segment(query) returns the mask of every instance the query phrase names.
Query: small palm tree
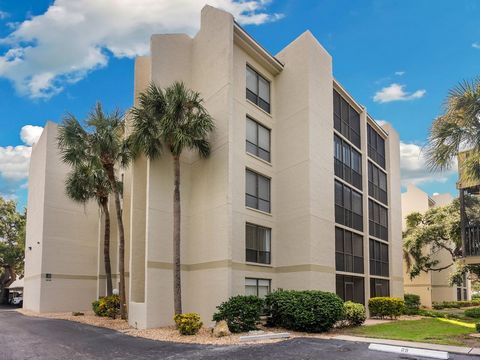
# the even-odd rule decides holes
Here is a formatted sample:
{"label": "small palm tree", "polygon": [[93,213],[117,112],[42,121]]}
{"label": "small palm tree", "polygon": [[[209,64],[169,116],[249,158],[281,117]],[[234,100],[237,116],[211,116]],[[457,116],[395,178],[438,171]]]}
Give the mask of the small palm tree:
{"label": "small palm tree", "polygon": [[173,158],[174,174],[173,212],[174,216],[173,243],[173,250],[174,302],[175,315],[182,313],[181,280],[181,235],[180,231],[181,219],[180,184],[181,177],[180,172],[180,157],[184,149],[195,150],[203,159],[210,155],[210,145],[208,139],[209,134],[214,130],[214,121],[203,105],[203,100],[198,92],[186,88],[182,82],[175,82],[164,90],[159,89],[152,83],[145,92],[139,95],[139,106],[132,109],[133,121],[133,129],[131,137],[132,145],[136,152],[141,152],[151,159],[155,159],[162,154],[162,144],[169,150]]}
{"label": "small palm tree", "polygon": [[434,170],[442,170],[450,168],[453,165],[458,154],[463,149],[469,149],[469,155],[462,167],[462,173],[465,177],[465,180],[480,180],[480,77],[470,82],[466,81],[462,82],[450,91],[444,105],[444,114],[435,119],[431,127],[426,152],[427,161],[430,168]]}
{"label": "small palm tree", "polygon": [[125,125],[123,117],[118,111],[108,114],[104,113],[101,104],[97,103],[94,109],[88,116],[85,122],[85,129],[73,115],[69,114],[65,117],[62,124],[59,128],[58,143],[63,161],[73,167],[89,162],[93,168],[102,168],[110,184],[114,197],[119,239],[120,307],[120,314],[122,319],[126,319],[125,268],[125,239],[121,203],[121,191],[119,187],[116,173],[118,166],[127,166],[130,160],[130,153],[125,136]]}
{"label": "small palm tree", "polygon": [[113,286],[112,285],[112,278],[110,254],[110,216],[108,203],[109,195],[113,192],[109,181],[102,167],[94,167],[95,162],[91,161],[87,161],[75,166],[68,175],[66,181],[66,192],[68,197],[74,201],[85,205],[89,200],[95,200],[103,213],[104,217],[104,262],[106,278],[107,292],[107,296],[112,295]]}

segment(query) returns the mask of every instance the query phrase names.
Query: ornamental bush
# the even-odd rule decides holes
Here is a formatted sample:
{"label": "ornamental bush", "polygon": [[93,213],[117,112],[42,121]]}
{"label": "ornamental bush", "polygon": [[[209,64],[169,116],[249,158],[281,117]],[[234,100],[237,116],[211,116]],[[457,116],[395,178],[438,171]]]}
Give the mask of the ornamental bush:
{"label": "ornamental bush", "polygon": [[342,320],[344,314],[343,307],[343,301],[335,294],[327,292],[312,290],[304,291],[282,290],[278,290],[266,296],[265,301],[268,326],[277,326],[292,330],[310,332],[324,332],[330,330],[337,321]]}
{"label": "ornamental bush", "polygon": [[120,300],[118,295],[110,295],[112,296],[101,297],[96,301],[92,302],[92,308],[94,312],[97,316],[105,317],[109,317],[115,319],[118,314],[119,316],[120,310]]}
{"label": "ornamental bush", "polygon": [[415,294],[405,294],[404,297],[405,308],[404,313],[407,315],[414,315],[418,314],[420,306],[420,296]]}
{"label": "ornamental bush", "polygon": [[468,309],[464,311],[464,315],[471,318],[480,318],[480,307],[476,307],[478,308],[474,308]]}
{"label": "ornamental bush", "polygon": [[399,298],[391,297],[374,297],[369,299],[368,308],[369,306],[370,316],[375,317],[385,318],[386,317],[395,318],[402,314],[404,310],[405,305],[403,300]]}
{"label": "ornamental bush", "polygon": [[343,304],[344,315],[343,319],[347,326],[360,326],[365,322],[366,318],[366,312],[365,307],[363,304],[351,302],[352,301],[348,301]]}
{"label": "ornamental bush", "polygon": [[264,304],[264,300],[255,296],[247,296],[240,295],[232,297],[227,301],[217,306],[217,311],[213,316],[213,320],[217,322],[223,320],[227,321],[229,329],[232,333],[236,333],[248,331],[256,329],[256,325],[260,321],[260,317],[262,313]]}
{"label": "ornamental bush", "polygon": [[476,330],[479,334],[480,332],[480,323],[476,323]]}
{"label": "ornamental bush", "polygon": [[174,320],[177,328],[182,335],[194,335],[198,333],[203,324],[201,321],[199,314],[195,313],[187,313],[183,314],[178,314],[174,316]]}
{"label": "ornamental bush", "polygon": [[431,306],[435,309],[458,308],[474,306],[480,306],[480,300],[476,299],[478,300],[464,301],[454,301],[434,302]]}

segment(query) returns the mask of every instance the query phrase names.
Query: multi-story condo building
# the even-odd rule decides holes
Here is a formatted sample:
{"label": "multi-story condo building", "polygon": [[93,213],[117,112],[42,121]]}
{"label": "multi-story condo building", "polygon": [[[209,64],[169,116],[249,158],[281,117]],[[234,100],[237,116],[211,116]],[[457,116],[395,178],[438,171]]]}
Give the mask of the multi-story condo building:
{"label": "multi-story condo building", "polygon": [[[451,286],[449,281],[450,275],[454,269],[450,268],[440,271],[431,271],[427,273],[423,272],[411,280],[404,262],[404,293],[416,294],[420,296],[421,304],[426,307],[430,308],[434,302],[465,300],[469,300],[471,296],[470,285],[471,287],[471,281],[465,277],[462,286]],[[423,213],[434,207],[445,206],[450,204],[454,199],[450,193],[439,194],[435,193],[431,196],[414,185],[409,183],[406,192],[401,194],[403,226],[405,230],[406,224],[406,217],[414,212]],[[440,261],[436,267],[440,268],[453,262],[451,256],[446,250],[440,250],[435,255],[435,259]]]}
{"label": "multi-story condo building", "polygon": [[[152,35],[150,56],[136,58],[135,66],[135,98],[151,82],[162,88],[178,80],[202,94],[206,107],[215,120],[216,129],[213,135],[211,156],[206,160],[189,153],[181,157],[182,184],[182,288],[184,312],[198,312],[207,323],[218,304],[235,294],[250,294],[262,296],[275,289],[317,289],[335,292],[344,299],[364,303],[372,296],[403,294],[399,156],[399,137],[391,126],[376,123],[333,77],[331,57],[308,30],[274,56],[270,54],[237,24],[229,13],[207,6],[202,10],[200,31],[192,38],[184,34]],[[167,153],[158,160],[139,159],[125,171],[123,211],[128,241],[129,323],[140,328],[171,324],[173,311],[172,245],[173,215],[172,207],[173,169],[171,157]],[[98,259],[96,290],[89,294],[89,300],[104,293],[103,268],[97,249],[90,253]],[[43,221],[43,229],[72,221],[63,218],[71,215],[66,213]],[[57,274],[51,274],[51,283],[43,283],[44,273],[34,279],[40,288],[53,285]],[[28,243],[36,242],[40,236],[29,227]],[[70,289],[69,295],[77,308],[89,305],[74,301],[76,289]],[[49,200],[30,193],[29,204]],[[43,237],[44,258],[48,239]],[[36,308],[30,300],[25,306]],[[33,155],[32,169],[37,166]]]}

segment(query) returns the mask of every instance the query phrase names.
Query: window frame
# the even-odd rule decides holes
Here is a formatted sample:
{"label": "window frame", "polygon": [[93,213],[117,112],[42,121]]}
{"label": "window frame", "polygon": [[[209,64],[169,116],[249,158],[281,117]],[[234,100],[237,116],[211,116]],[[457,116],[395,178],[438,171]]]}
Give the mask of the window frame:
{"label": "window frame", "polygon": [[[335,279],[335,288],[336,286],[335,292],[342,300],[347,301],[351,301],[359,303],[365,305],[365,278],[362,276],[348,275],[340,274],[336,274]],[[353,294],[352,299],[347,299],[346,294],[346,285],[348,284],[352,285]],[[359,290],[357,289],[360,282],[361,289]],[[341,289],[339,289],[339,283],[341,283]],[[355,282],[357,282],[357,287],[356,289]]]}
{"label": "window frame", "polygon": [[[335,189],[334,193],[335,209],[335,222],[358,231],[363,232],[363,194],[362,194],[351,187],[336,179],[334,182]],[[360,198],[359,208],[362,213],[355,212],[354,209],[359,204],[354,204],[354,194]],[[338,189],[337,185],[340,185],[342,190],[341,193],[341,203],[339,203],[338,194]],[[345,199],[348,195],[349,199]]]}
{"label": "window frame", "polygon": [[[388,177],[385,171],[380,168],[370,160],[368,162],[368,186],[369,184],[368,192],[370,196],[377,200],[385,205],[388,205]],[[381,189],[381,184],[380,177],[381,175],[385,176],[385,189]]]}
{"label": "window frame", "polygon": [[268,281],[269,285],[268,286],[268,290],[267,294],[270,294],[272,290],[272,280],[270,279],[263,278],[259,278],[245,277],[245,285],[244,283],[245,289],[245,295],[246,293],[246,288],[247,286],[246,281],[249,280],[255,280],[256,282],[256,296],[259,297],[259,281]]}
{"label": "window frame", "polygon": [[[367,139],[368,157],[371,159],[383,169],[386,170],[386,139],[379,134],[371,125],[367,123]],[[381,144],[379,144],[379,140],[381,140]],[[382,149],[382,152],[378,151]]]}
{"label": "window frame", "polygon": [[[246,152],[267,162],[271,164],[271,129],[263,125],[251,117],[252,116],[246,115],[246,137],[245,135],[246,142]],[[267,130],[268,134],[269,150],[264,149],[258,144],[256,144],[248,140],[248,120],[254,123],[256,127],[256,131],[257,143],[259,142],[259,129],[260,127]],[[268,159],[266,159],[260,155],[259,149],[268,154]],[[254,153],[250,152],[248,146],[249,144],[255,148],[256,152]]]}
{"label": "window frame", "polygon": [[[264,111],[270,114],[271,112],[271,81],[262,75],[249,64],[247,62],[246,67],[246,77],[249,69],[256,75],[256,80],[257,94],[248,88],[248,84],[246,82],[246,99],[247,99]],[[267,101],[260,96],[260,79],[263,79],[268,85],[268,92],[269,100]],[[248,96],[250,92],[253,96],[253,98]],[[267,105],[264,107],[260,100]]]}
{"label": "window frame", "polygon": [[360,113],[351,105],[349,101],[342,96],[336,89],[333,89],[333,107],[334,111],[333,115],[334,121],[334,129],[340,133],[359,149],[361,149],[361,136]]}
{"label": "window frame", "polygon": [[[389,244],[373,239],[369,239],[369,259],[370,275],[377,276],[385,277],[389,277],[390,270],[389,267]],[[383,247],[386,247],[386,259],[384,259],[383,253]],[[377,271],[377,264],[379,264],[380,271]],[[378,247],[378,253],[376,252]],[[386,271],[383,270],[386,268]]]}
{"label": "window frame", "polygon": [[[370,277],[370,298],[375,297],[390,297],[390,280],[388,279],[383,279],[372,277]],[[387,289],[386,293],[377,294],[377,285],[378,284],[382,285],[382,288],[385,284],[387,285]]]}
{"label": "window frame", "polygon": [[[271,178],[263,175],[249,168],[246,168],[245,175],[245,206],[248,208],[256,209],[256,210],[271,214],[271,208],[272,210],[271,201]],[[259,179],[260,177],[268,180],[268,190],[269,196],[268,200],[259,197]],[[247,191],[247,185],[248,187],[247,181],[248,173],[254,174],[256,177],[256,195],[249,194]],[[268,211],[260,209],[259,206],[260,200],[268,204]],[[256,201],[256,206],[252,206],[248,205],[248,197],[254,198]]]}
{"label": "window frame", "polygon": [[[335,267],[337,271],[359,274],[365,274],[364,259],[363,236],[348,230],[339,227],[335,227]],[[361,251],[361,255],[356,252],[357,248]],[[360,247],[357,247],[357,242],[360,242]],[[339,243],[341,243],[341,249],[338,247]],[[357,264],[362,270],[357,269]],[[338,238],[341,233],[341,239]]]}
{"label": "window frame", "polygon": [[[260,264],[271,265],[271,252],[272,236],[272,229],[267,227],[247,222],[245,228],[245,250],[246,262]],[[259,230],[267,230],[269,237],[266,241],[268,242],[268,247],[267,245],[264,247],[269,248],[269,251],[262,251],[257,248],[259,248],[258,244],[259,238]],[[247,228],[250,227],[255,228],[256,236],[255,240],[257,249],[252,249],[248,248],[248,241],[247,237],[248,235]],[[248,250],[255,251],[256,253],[256,260],[248,260]],[[259,261],[261,259],[260,252],[265,253],[265,258],[267,259],[265,262]]]}
{"label": "window frame", "polygon": [[[368,204],[369,233],[369,235],[374,237],[388,242],[389,233],[388,235],[389,228],[388,219],[388,209],[382,205],[371,199],[369,199]],[[381,222],[382,218],[382,212],[385,211],[385,218],[386,224],[383,226]],[[378,214],[378,220],[376,215],[376,214]]]}
{"label": "window frame", "polygon": [[[362,154],[351,145],[340,137],[338,134],[334,134],[334,174],[347,182],[359,190],[362,190],[363,186],[362,183],[363,179],[362,170]],[[354,169],[354,155],[358,156],[359,162],[359,171]],[[348,152],[348,163],[346,162],[346,158],[345,153]],[[338,151],[338,146],[340,147],[340,151]]]}

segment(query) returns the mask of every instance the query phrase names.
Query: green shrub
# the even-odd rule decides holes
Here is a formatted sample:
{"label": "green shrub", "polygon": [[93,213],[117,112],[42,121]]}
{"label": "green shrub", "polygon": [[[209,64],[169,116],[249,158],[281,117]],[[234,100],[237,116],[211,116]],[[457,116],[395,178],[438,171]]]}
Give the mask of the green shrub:
{"label": "green shrub", "polygon": [[336,322],[342,319],[343,315],[343,301],[335,294],[327,292],[311,290],[308,291],[278,290],[266,296],[265,300],[267,317],[267,324],[271,326],[277,326],[292,330],[310,332],[322,332],[330,330]]}
{"label": "green shrub", "polygon": [[386,318],[385,317],[395,318],[400,315],[404,312],[404,300],[399,298],[391,297],[374,297],[369,299],[368,308],[369,306],[370,316],[374,317]]}
{"label": "green shrub", "polygon": [[480,332],[480,323],[476,323],[475,328],[476,326],[476,330],[479,334]]}
{"label": "green shrub", "polygon": [[195,313],[187,313],[183,314],[178,314],[174,316],[174,320],[177,328],[182,335],[194,335],[198,333],[203,324],[201,321],[199,314]]}
{"label": "green shrub", "polygon": [[120,300],[118,295],[113,295],[105,297],[101,297],[96,301],[92,302],[92,308],[94,312],[97,316],[106,317],[110,317],[114,319],[116,318],[120,311]]}
{"label": "green shrub", "polygon": [[404,299],[405,305],[404,314],[409,315],[417,315],[420,307],[420,296],[415,294],[406,294],[404,295]]}
{"label": "green shrub", "polygon": [[348,326],[360,326],[365,322],[366,318],[366,311],[364,305],[359,303],[355,303],[350,301],[348,301],[343,304],[343,308],[344,312],[343,319]]}
{"label": "green shrub", "polygon": [[448,317],[447,314],[441,312],[429,310],[421,309],[418,310],[418,315],[426,316],[427,317],[440,318],[444,318]]}
{"label": "green shrub", "polygon": [[464,311],[464,315],[471,318],[480,318],[480,307],[476,307],[478,308],[474,308],[468,309]]}
{"label": "green shrub", "polygon": [[217,306],[217,311],[213,316],[213,320],[217,322],[223,320],[227,321],[229,329],[232,333],[237,333],[246,331],[255,330],[257,324],[260,320],[264,304],[264,300],[255,296],[245,296],[240,295],[232,297],[227,301]]}
{"label": "green shrub", "polygon": [[475,293],[477,294],[472,294],[471,298],[473,302],[475,300],[480,300],[480,293]]}
{"label": "green shrub", "polygon": [[451,301],[437,302],[433,302],[432,307],[435,309],[439,309],[458,308],[476,306],[480,306],[480,300],[476,299],[477,300],[465,301]]}

